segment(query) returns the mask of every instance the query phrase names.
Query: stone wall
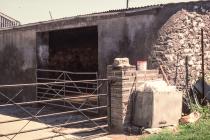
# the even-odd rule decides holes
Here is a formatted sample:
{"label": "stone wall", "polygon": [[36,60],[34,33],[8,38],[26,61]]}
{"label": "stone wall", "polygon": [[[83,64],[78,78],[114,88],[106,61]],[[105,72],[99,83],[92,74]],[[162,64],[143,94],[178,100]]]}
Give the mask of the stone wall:
{"label": "stone wall", "polygon": [[[164,70],[166,73],[171,84],[179,87],[183,89],[186,84],[186,76],[189,78],[189,84],[194,82],[196,80],[201,76],[201,62],[202,64],[201,55],[201,27],[204,31],[204,47],[205,69],[206,75],[210,69],[210,37],[210,12],[209,12],[201,7],[194,6],[193,11],[181,10],[177,12],[167,20],[167,21],[161,28],[158,33],[158,37],[154,45],[153,44],[153,49],[151,55],[149,59],[152,64],[152,68],[157,68],[159,64],[163,65]],[[186,65],[186,55],[188,58],[188,65]],[[186,74],[188,69],[188,76]]]}

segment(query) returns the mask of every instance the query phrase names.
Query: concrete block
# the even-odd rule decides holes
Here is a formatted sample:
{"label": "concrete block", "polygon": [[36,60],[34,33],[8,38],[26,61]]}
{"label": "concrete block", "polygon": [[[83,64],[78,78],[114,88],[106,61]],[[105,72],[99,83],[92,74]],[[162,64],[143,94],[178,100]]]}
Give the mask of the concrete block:
{"label": "concrete block", "polygon": [[151,92],[147,93],[138,92],[136,98],[135,105],[135,109],[133,119],[133,123],[138,126],[143,126],[146,128],[152,128],[166,126],[177,124],[178,124],[179,119],[181,118],[182,106],[182,94],[178,92],[169,92],[155,93]]}

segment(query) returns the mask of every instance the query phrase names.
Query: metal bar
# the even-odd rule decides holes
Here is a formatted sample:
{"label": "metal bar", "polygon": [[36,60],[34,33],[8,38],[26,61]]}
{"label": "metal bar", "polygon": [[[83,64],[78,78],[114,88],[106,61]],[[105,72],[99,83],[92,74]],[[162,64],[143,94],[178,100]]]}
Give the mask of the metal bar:
{"label": "metal bar", "polygon": [[[63,82],[42,82],[44,83],[40,82],[42,83],[34,83],[24,84],[20,84],[6,85],[0,85],[0,88],[9,87],[13,87],[28,86],[43,85],[52,84],[58,84],[65,83]],[[109,79],[97,79],[97,80],[85,80],[71,81],[65,81],[66,84],[67,83],[74,83],[85,82],[83,83],[87,82],[91,82],[96,81],[98,80],[99,81],[106,81]]]}
{"label": "metal bar", "polygon": [[[63,76],[63,73],[61,73],[55,80],[54,78],[54,82],[61,81],[63,81],[59,79]],[[37,77],[37,80],[51,80],[48,78],[41,78]],[[52,79],[52,78],[51,77],[51,79]]]}
{"label": "metal bar", "polygon": [[[100,126],[95,122],[90,120],[90,118],[81,111],[79,110],[81,109],[79,109],[70,102],[67,100],[65,101],[75,109],[77,110],[84,116],[94,124],[100,128]],[[105,129],[101,128],[104,132],[107,132]],[[59,96],[63,97],[60,95],[59,95]]]}
{"label": "metal bar", "polygon": [[[189,69],[188,69],[188,56],[185,57],[185,84],[186,84],[186,87],[185,87],[186,89],[185,89],[186,90],[186,94],[188,94],[188,90],[189,88],[188,85],[189,85],[189,77],[188,76],[189,76]],[[191,99],[189,98],[189,99]],[[188,96],[189,97],[189,96]]]}
{"label": "metal bar", "polygon": [[161,73],[162,71],[163,76],[169,86],[170,83],[163,69],[163,67],[164,66],[160,65]]}
{"label": "metal bar", "polygon": [[[78,102],[80,101],[69,100],[74,104],[80,105],[83,104]],[[85,107],[96,107],[96,105],[92,104],[85,104]],[[51,98],[43,97],[38,97],[41,99],[49,99]],[[70,108],[73,109],[75,108]],[[64,101],[63,99],[62,101]]]}
{"label": "metal bar", "polygon": [[[54,106],[61,107],[70,109],[74,109],[72,107],[64,105],[57,104],[49,103],[42,103],[45,104]],[[87,112],[96,113],[93,109],[93,111],[89,110],[87,110]],[[95,106],[88,106],[91,107],[97,107]],[[74,102],[74,104],[75,104],[75,103]]]}
{"label": "metal bar", "polygon": [[[38,78],[38,74],[36,70],[35,75],[36,79],[36,83],[38,83],[38,79],[36,78]],[[38,93],[38,88],[37,90],[38,86],[36,86],[36,99],[34,100],[38,100],[37,96],[38,97],[37,91]],[[37,70],[37,66],[36,64],[36,68]]]}
{"label": "metal bar", "polygon": [[[57,104],[49,103],[42,103],[44,104],[56,106],[70,109],[74,109],[74,108],[70,106]],[[96,113],[96,112],[90,110],[86,110],[89,112]],[[87,106],[90,107],[98,107],[96,106]],[[73,104],[77,104],[79,103],[75,103]]]}
{"label": "metal bar", "polygon": [[[36,114],[37,115],[34,115],[29,112],[23,108],[21,106],[17,105],[19,107],[25,112],[31,116],[33,117],[18,131],[18,134],[15,135],[11,138],[13,139],[27,126],[32,120],[34,118],[41,122],[42,123],[43,123],[40,119],[36,117],[40,112],[41,114],[41,112],[46,106],[46,105],[41,108]],[[58,92],[57,92],[55,96],[60,93],[60,92],[63,88]],[[63,136],[64,138],[66,137],[64,136]],[[49,126],[48,124],[47,126]],[[14,105],[14,102],[13,103]]]}
{"label": "metal bar", "polygon": [[205,95],[204,91],[205,93],[205,78],[204,65],[204,48],[203,35],[203,29],[201,29],[201,48],[202,62],[202,67],[201,65],[202,73],[202,97],[204,100]]}
{"label": "metal bar", "polygon": [[[64,97],[66,97],[66,84],[64,82]],[[64,79],[66,82],[66,73],[64,73]],[[64,104],[65,106],[65,102],[64,100]]]}
{"label": "metal bar", "polygon": [[[74,93],[75,94],[76,93],[78,95],[86,95],[91,93],[86,93],[82,92],[82,93],[74,91],[71,91],[67,90],[66,92],[70,93]],[[47,94],[53,95],[53,93],[51,94],[48,92],[49,93],[45,92],[40,92],[40,91],[37,93],[44,94],[46,93]],[[53,89],[53,90],[50,90],[53,91],[54,90],[55,91],[61,91],[57,89]]]}
{"label": "metal bar", "polygon": [[[54,82],[57,82],[64,74],[65,73],[61,73]],[[48,88],[47,93],[49,90]],[[63,87],[62,88],[63,90]]]}
{"label": "metal bar", "polygon": [[[87,95],[83,96],[85,95],[81,96],[71,97],[66,98],[62,98],[47,100],[36,101],[26,102],[16,103],[17,105],[21,105],[32,104],[37,103],[50,102],[64,100],[72,99],[83,98],[91,97],[100,96],[105,96],[108,94],[101,94],[97,95]],[[0,107],[12,106],[15,104],[2,104],[4,105],[0,105]]]}
{"label": "metal bar", "polygon": [[[81,90],[77,87],[76,83],[73,83],[73,84],[77,90],[81,93]],[[66,73],[67,78],[71,81],[72,81],[72,80],[68,74]]]}
{"label": "metal bar", "polygon": [[[93,110],[101,108],[105,108],[108,106],[101,106],[90,108],[81,109],[81,108],[88,100],[82,103],[82,104],[78,109],[73,103],[72,105],[71,101],[59,94],[63,89],[52,89],[55,88],[49,85],[52,84],[64,84],[58,86],[64,86],[64,88],[66,88],[68,83],[73,83],[77,89],[79,86],[76,85],[76,83],[84,83],[97,82],[96,84],[98,85],[98,80],[99,81],[108,81],[108,79],[104,79],[88,80],[84,80],[72,81],[70,77],[70,81],[68,80],[64,77],[64,80],[59,80],[64,82],[57,82],[57,81],[45,83],[33,83],[25,84],[7,85],[0,85],[0,87],[11,87],[24,86],[37,85],[41,85],[48,86],[47,90],[49,91],[51,90],[57,94],[49,94],[52,95],[63,97],[61,99],[57,99],[47,100],[46,104],[47,103],[52,102],[52,100],[62,100],[69,104],[70,105],[71,105],[74,110],[62,112],[52,113],[50,114],[38,115],[41,111],[37,113],[35,114],[37,115],[33,115],[22,107],[20,106],[16,103],[12,101],[14,103],[11,105],[15,105],[19,107],[25,112],[31,116],[32,117],[21,118],[23,119],[18,119],[19,120],[36,119],[40,121],[40,122],[42,121],[38,118],[53,116],[66,114],[71,113],[80,112],[83,116],[87,118],[88,119],[84,121],[87,122],[91,122],[97,126],[95,127],[101,129],[106,132],[107,132],[106,130],[102,128],[103,127],[96,122],[95,122],[96,120],[90,118],[85,114],[81,111],[84,111]],[[22,131],[26,125],[27,127],[28,123],[30,123],[31,120],[18,131],[20,132],[16,132],[14,137],[12,139],[18,134],[22,133],[31,132],[35,129],[30,130]],[[64,125],[73,125],[80,122],[81,121],[76,121],[78,122],[60,124],[61,126]],[[59,127],[61,127],[57,125],[53,126],[46,125],[45,129],[50,128]],[[91,97],[98,97],[101,95],[89,95],[88,97],[86,96],[87,99]],[[95,93],[100,87],[100,86],[97,86],[97,87],[91,94]],[[78,97],[70,97],[69,99],[80,98]],[[0,133],[0,136],[4,136],[6,137],[8,133],[5,135],[1,135]],[[38,102],[36,101],[32,101],[32,103]],[[44,103],[46,102],[40,101],[40,103]],[[40,129],[43,130],[43,128],[38,128],[40,131]],[[46,80],[48,78],[42,78]],[[107,96],[107,94],[104,94],[104,96]],[[66,91],[66,89],[64,89],[65,93]],[[10,134],[10,133],[8,134],[13,135],[15,134]],[[51,79],[49,80],[53,80],[55,79]],[[66,74],[67,76],[69,75],[67,74]],[[47,93],[46,93],[46,94],[50,95]],[[8,99],[11,100],[13,99]],[[7,122],[2,122],[5,123]],[[85,89],[87,89],[86,87]],[[21,102],[20,104],[22,104]],[[0,106],[1,108],[1,104]],[[15,120],[17,121],[17,119]],[[11,119],[10,121],[12,121]],[[36,131],[38,131],[37,129]],[[60,135],[62,135],[61,133]],[[65,73],[64,74],[65,76]],[[58,78],[57,79],[58,81]],[[58,91],[60,92],[57,92]]]}
{"label": "metal bar", "polygon": [[[54,94],[56,93],[52,93],[42,92],[36,92],[42,95],[53,95],[51,96],[56,95],[53,97],[55,97],[59,96]],[[44,97],[46,96],[41,96]],[[56,91],[58,91],[57,89]],[[39,96],[38,95],[38,97],[39,97]]]}
{"label": "metal bar", "polygon": [[[91,94],[92,96],[95,92],[96,91],[102,86],[102,84],[98,86]],[[78,109],[80,109],[83,105],[84,107],[84,104],[89,100],[89,96],[86,100],[86,101],[83,102]]]}
{"label": "metal bar", "polygon": [[[69,93],[74,93],[75,95],[75,93],[79,95],[82,95],[80,94],[84,95],[85,93],[83,94],[79,92],[74,91],[76,92],[72,91],[67,90],[69,91],[65,91]],[[43,94],[47,93],[50,94],[48,90],[48,92],[43,92],[39,91],[38,93]],[[53,90],[55,91],[59,91],[59,89],[54,89],[50,91],[54,91]],[[62,89],[62,91],[63,91],[63,90]],[[88,93],[86,93],[86,94],[87,94]],[[52,95],[52,94],[51,93],[51,95]]]}
{"label": "metal bar", "polygon": [[[98,127],[100,128],[100,126],[94,121],[93,121],[86,115],[81,111],[79,110],[81,109],[79,109],[70,102],[68,101],[66,101],[67,103],[77,110],[90,121]],[[105,132],[106,132],[108,131],[102,128],[101,129]]]}
{"label": "metal bar", "polygon": [[[36,119],[40,122],[44,124],[46,123],[43,123],[40,119],[36,117],[24,108],[17,104],[13,101],[10,101],[17,106],[26,113],[32,117]],[[0,91],[0,95],[4,96],[5,98],[10,99],[8,97],[1,92]],[[45,124],[48,126],[50,125]],[[19,131],[18,135],[20,133]]]}
{"label": "metal bar", "polygon": [[111,114],[112,116],[111,111],[111,96],[110,85],[108,84],[110,84],[108,80],[107,83],[107,96],[108,100],[107,104],[108,102],[107,112],[108,116],[108,120],[109,130],[111,130],[111,122],[112,124],[111,119]]}
{"label": "metal bar", "polygon": [[[66,121],[64,122],[67,123],[68,123],[70,119],[70,118]],[[91,110],[90,112],[92,112]],[[93,113],[95,113],[94,111]],[[97,108],[97,110],[98,110],[98,109]],[[101,127],[102,127],[102,126],[101,125]],[[98,127],[97,126],[97,128],[98,128]],[[61,130],[61,129],[60,128],[60,130]],[[56,135],[55,134],[55,136],[56,136]]]}
{"label": "metal bar", "polygon": [[[64,74],[65,73],[61,73],[56,79],[53,80],[58,81],[62,79],[60,79]],[[42,78],[45,79],[50,79],[48,78]],[[38,78],[36,79],[42,79],[40,78],[36,77]]]}
{"label": "metal bar", "polygon": [[[38,98],[46,100],[57,99],[52,97],[44,97],[40,96],[40,98],[38,95]],[[86,98],[91,98],[99,96],[99,95],[93,94],[97,96],[93,96],[83,97]],[[108,96],[106,95],[108,94],[104,94],[102,95],[101,93],[100,96]],[[69,99],[67,100],[74,101],[74,99],[73,99]],[[58,95],[57,95],[56,97],[61,97]],[[48,95],[52,95],[54,94],[50,94]],[[63,95],[63,97],[64,97],[64,96]],[[61,99],[59,98],[58,99]],[[63,100],[63,99],[62,98],[62,100]]]}
{"label": "metal bar", "polygon": [[[95,88],[82,87],[79,87],[77,88],[84,89],[94,90]],[[69,88],[74,88],[74,86],[70,86],[66,85],[65,86]],[[38,87],[36,88],[41,89],[46,89],[48,88]],[[55,86],[62,87],[63,85],[53,85]],[[51,83],[51,85],[52,85],[52,84]]]}
{"label": "metal bar", "polygon": [[6,102],[7,105],[10,101],[15,99],[23,90],[22,88],[18,93]]}
{"label": "metal bar", "polygon": [[[44,80],[47,81],[48,80],[48,81],[54,81],[55,83],[56,79],[53,79],[51,78],[50,80],[49,78],[37,78],[38,80],[43,80],[44,81]],[[95,81],[89,82],[88,81],[84,81],[84,82],[78,82],[79,83],[97,84],[92,82],[96,82],[96,80]],[[65,81],[64,80],[57,80],[57,81],[60,81],[60,84],[63,84],[65,82],[66,83],[66,81],[72,81],[72,80],[65,80]],[[73,84],[74,82],[68,82],[68,83],[72,83]],[[43,82],[43,83],[47,83],[47,82]],[[41,82],[38,82],[41,83]],[[58,82],[59,83],[59,82]],[[53,85],[53,84],[52,84]],[[61,86],[61,85],[60,86]]]}
{"label": "metal bar", "polygon": [[[99,95],[97,98],[97,106],[99,106]],[[98,72],[96,75],[96,79],[100,78],[99,77]],[[97,81],[97,88],[99,84],[99,81]],[[97,96],[99,94],[99,90],[97,90]],[[99,113],[99,110],[97,110],[97,113]]]}
{"label": "metal bar", "polygon": [[55,70],[41,69],[37,69],[37,71],[48,72],[62,72],[70,74],[74,74],[85,75],[89,75],[93,74],[93,75],[97,73],[98,72],[72,72],[59,70]]}
{"label": "metal bar", "polygon": [[[79,109],[70,102],[67,100],[65,101],[75,109],[77,110],[84,116],[88,119],[94,124],[100,128],[100,126],[95,122],[90,120],[90,118],[85,114],[81,111],[79,110],[81,109]],[[102,128],[101,129],[105,132],[106,132],[108,131]],[[59,96],[63,97],[60,95],[59,95]]]}
{"label": "metal bar", "polygon": [[[32,117],[18,132],[18,133],[14,135],[11,139],[14,139],[26,126],[32,121]],[[34,116],[35,117],[47,106],[45,106],[41,108]]]}
{"label": "metal bar", "polygon": [[[66,114],[75,113],[79,111],[75,110],[71,110],[73,111],[69,111],[54,113],[48,114],[36,116],[36,118],[40,118],[52,116],[56,116]],[[33,117],[24,117],[26,118],[12,119],[14,120],[4,121],[0,122],[0,124],[7,123],[9,123],[13,122],[26,120],[35,118]],[[80,109],[80,111],[85,111],[99,109],[108,107],[106,106],[99,106],[101,107],[96,107],[90,108]]]}
{"label": "metal bar", "polygon": [[[67,121],[64,122],[67,123],[68,123],[70,119],[69,117]],[[54,138],[56,135],[55,133]],[[59,132],[61,130],[60,128]],[[60,134],[59,133],[59,135],[60,135]],[[52,139],[53,139],[53,138],[52,137]]]}
{"label": "metal bar", "polygon": [[[87,82],[89,81],[81,82],[77,82],[81,84],[87,84],[94,85],[98,84],[96,82],[98,81],[94,80],[96,81]],[[69,84],[73,84],[71,83],[66,83]],[[50,85],[54,85],[56,84],[52,84]],[[70,80],[65,80],[68,81]],[[60,86],[62,85],[57,85]]]}
{"label": "metal bar", "polygon": [[59,93],[62,91],[63,91],[64,86],[63,88],[62,86],[62,89],[58,91],[58,92],[54,90],[51,86],[47,85],[45,85],[49,87],[49,90],[53,90],[51,91],[55,92],[55,96],[58,95],[63,98],[65,96],[61,96]]}
{"label": "metal bar", "polygon": [[[76,124],[89,122],[89,120],[83,120],[81,121],[72,122],[70,123],[60,124],[52,126],[49,126],[40,128],[32,129],[19,132],[21,133],[14,132],[14,133],[0,134],[0,137],[12,135],[24,133],[36,131],[47,129],[51,128],[64,126],[71,125],[75,125]],[[95,121],[107,119],[107,117],[101,117],[92,119],[90,120]]]}
{"label": "metal bar", "polygon": [[[67,101],[70,105],[82,114],[84,115],[82,116],[84,116],[89,120],[91,121],[89,117],[84,114],[84,113],[80,111],[80,108],[77,108],[71,103],[72,102]],[[106,130],[100,127],[96,122],[92,121],[96,126],[106,132]],[[78,90],[79,91],[81,92],[80,89],[78,89],[76,84],[74,83],[73,82],[74,85]],[[69,74],[66,74],[70,80],[72,79],[67,75]],[[93,94],[95,92],[94,90]],[[85,100],[84,104],[86,102]],[[79,106],[81,107],[83,105]],[[99,88],[98,86],[97,89]],[[54,92],[54,89],[53,90]],[[55,90],[55,92],[56,92],[56,91]],[[60,95],[59,94],[59,96],[60,96]]]}
{"label": "metal bar", "polygon": [[50,81],[57,81],[55,80],[59,81],[63,81],[64,82],[66,80],[52,78],[37,78],[37,80]]}
{"label": "metal bar", "polygon": [[[86,94],[84,92],[80,92],[74,91],[66,90],[66,92],[73,93],[82,94]],[[60,89],[55,88],[51,88],[56,91],[60,91]],[[46,90],[50,88],[38,88],[41,89]],[[47,91],[43,93],[46,93],[50,91],[50,90]],[[40,90],[39,92],[41,93]],[[63,91],[64,91],[64,90],[63,89]]]}

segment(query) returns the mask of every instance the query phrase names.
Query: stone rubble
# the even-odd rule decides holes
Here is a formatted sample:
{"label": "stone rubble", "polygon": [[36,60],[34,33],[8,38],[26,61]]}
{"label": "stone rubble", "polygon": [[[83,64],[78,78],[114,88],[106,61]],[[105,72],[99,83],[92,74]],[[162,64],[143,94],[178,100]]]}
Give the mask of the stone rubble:
{"label": "stone rubble", "polygon": [[199,112],[195,111],[190,114],[185,116],[183,116],[180,120],[180,122],[181,124],[194,123],[200,119],[201,118],[201,114]]}

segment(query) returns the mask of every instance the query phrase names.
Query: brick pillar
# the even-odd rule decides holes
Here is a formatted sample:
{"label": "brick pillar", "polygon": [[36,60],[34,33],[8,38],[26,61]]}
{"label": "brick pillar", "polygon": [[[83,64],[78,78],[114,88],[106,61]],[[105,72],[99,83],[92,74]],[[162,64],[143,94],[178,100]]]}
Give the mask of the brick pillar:
{"label": "brick pillar", "polygon": [[131,96],[133,92],[135,89],[136,70],[136,66],[117,66],[118,67],[110,65],[108,66],[107,67],[107,76],[110,81],[111,81],[110,85],[111,91],[111,112],[108,113],[110,113],[111,121],[110,127],[112,132],[120,133],[124,131],[127,127],[129,124],[131,117],[130,118],[131,114]]}

